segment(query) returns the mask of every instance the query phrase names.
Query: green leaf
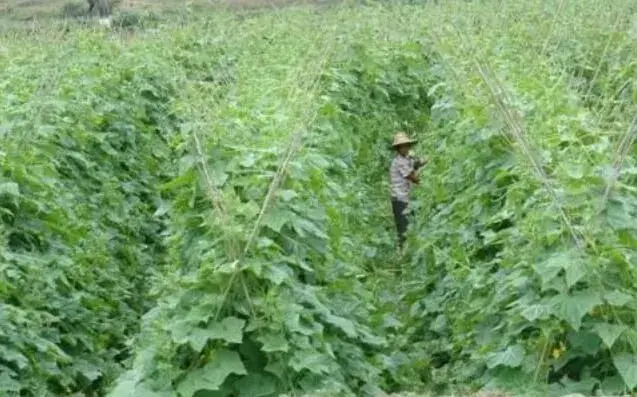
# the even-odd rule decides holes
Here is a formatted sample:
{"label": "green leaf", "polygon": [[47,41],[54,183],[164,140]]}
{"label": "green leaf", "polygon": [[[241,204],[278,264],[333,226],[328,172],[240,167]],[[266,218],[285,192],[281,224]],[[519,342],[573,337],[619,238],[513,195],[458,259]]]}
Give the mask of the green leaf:
{"label": "green leaf", "polygon": [[194,168],[190,170],[181,174],[168,182],[165,183],[159,187],[162,190],[170,191],[171,190],[186,186],[191,186],[196,180],[196,171]]}
{"label": "green leaf", "polygon": [[385,346],[387,346],[387,340],[380,336],[375,335],[369,332],[364,329],[360,330],[359,331],[359,339],[364,343],[371,345],[380,347]]}
{"label": "green leaf", "polygon": [[204,348],[207,342],[212,339],[211,330],[207,329],[196,328],[192,332],[188,337],[188,341],[192,348],[197,352],[201,352]]}
{"label": "green leaf", "polygon": [[572,251],[560,252],[552,255],[546,260],[536,265],[535,268],[536,273],[540,276],[544,290],[546,289],[559,273],[561,270],[565,270],[565,279],[569,288],[574,285],[586,275],[585,258],[576,252],[571,250]]}
{"label": "green leaf", "polygon": [[247,375],[247,372],[239,356],[235,351],[224,350],[217,351],[210,357],[210,361],[203,367],[189,373],[178,385],[178,391],[182,397],[193,397],[199,390],[208,390],[213,391],[220,390],[225,380],[230,374]]}
{"label": "green leaf", "polygon": [[580,179],[584,177],[585,171],[582,165],[577,163],[574,163],[570,164],[564,164],[564,168],[568,176],[575,179]]}
{"label": "green leaf", "polygon": [[601,337],[605,344],[609,349],[613,346],[615,342],[628,327],[624,325],[613,324],[605,323],[599,323],[594,325],[594,329],[599,336]]}
{"label": "green leaf", "polygon": [[315,374],[320,375],[330,374],[332,359],[325,354],[314,351],[302,350],[296,350],[289,364],[295,371],[299,372],[305,369]]}
{"label": "green leaf", "polygon": [[116,385],[113,390],[110,391],[107,397],[135,397],[135,391],[136,385],[140,382],[133,369],[121,375],[119,379],[117,379]]}
{"label": "green leaf", "polygon": [[241,343],[243,339],[243,328],[245,325],[245,321],[235,317],[227,317],[219,322],[210,324],[207,328],[201,328],[193,324],[193,320],[190,319],[175,321],[166,328],[171,332],[172,339],[178,344],[189,343],[195,351],[201,351],[209,340],[223,340],[229,343]]}
{"label": "green leaf", "polygon": [[545,305],[537,304],[528,306],[522,310],[521,315],[529,321],[534,321],[538,319],[545,318],[550,312],[550,308]]}
{"label": "green leaf", "polygon": [[568,336],[568,339],[571,349],[575,351],[580,352],[587,355],[593,355],[600,351],[603,345],[602,340],[596,333],[583,329],[575,332],[571,332]]}
{"label": "green leaf", "polygon": [[447,316],[443,315],[445,314],[441,314],[436,317],[436,319],[431,323],[430,327],[430,331],[431,330],[438,333],[442,333],[447,330],[448,326],[448,321]]}
{"label": "green leaf", "polygon": [[172,338],[175,343],[180,344],[186,343],[190,334],[195,326],[192,321],[185,319],[172,321],[163,328],[168,331],[169,331]]}
{"label": "green leaf", "polygon": [[580,393],[584,395],[590,395],[591,391],[599,384],[599,380],[593,377],[589,377],[585,378],[580,381],[574,381],[565,376],[560,382],[564,387],[563,392],[559,394],[565,397],[568,392],[571,396],[575,397]]}
{"label": "green leaf", "polygon": [[21,384],[10,376],[8,372],[2,372],[0,375],[0,392],[20,392],[22,388]]}
{"label": "green leaf", "polygon": [[288,266],[284,264],[280,263],[271,263],[266,266],[263,271],[263,276],[269,280],[276,285],[280,285],[285,281],[291,278],[294,274],[293,270]]}
{"label": "green leaf", "polygon": [[621,353],[613,356],[613,363],[629,389],[637,388],[637,355],[633,354],[625,353]]}
{"label": "green leaf", "polygon": [[280,379],[284,379],[289,372],[289,368],[287,364],[287,360],[273,358],[264,368],[264,372],[265,371],[274,375]]}
{"label": "green leaf", "polygon": [[241,166],[247,168],[254,166],[257,160],[257,156],[253,153],[247,153],[240,163]]}
{"label": "green leaf", "polygon": [[[390,314],[389,314],[385,316],[384,317],[382,327],[385,328],[399,328],[403,326],[403,324],[394,316]],[[435,324],[438,325],[440,324]]]}
{"label": "green leaf", "polygon": [[579,281],[586,275],[586,269],[583,258],[572,258],[573,260],[565,266],[565,276],[567,284],[569,288],[575,285]]}
{"label": "green leaf", "polygon": [[488,358],[486,363],[488,368],[494,368],[501,365],[502,366],[511,367],[513,368],[520,367],[524,359],[525,355],[525,351],[523,346],[519,345],[508,346],[505,351],[497,353],[492,353]]}
{"label": "green leaf", "polygon": [[563,263],[565,259],[563,254],[557,254],[550,257],[546,260],[535,265],[534,269],[540,278],[544,290],[550,283],[551,283],[563,268]]}
{"label": "green leaf", "polygon": [[621,307],[633,301],[634,300],[633,296],[620,291],[613,291],[605,294],[604,297],[605,301],[612,305],[612,306]]}
{"label": "green leaf", "polygon": [[209,174],[211,179],[212,184],[216,187],[220,187],[224,185],[228,178],[229,177],[224,168],[222,164],[217,164],[209,169]]}
{"label": "green leaf", "polygon": [[327,239],[327,235],[313,222],[307,219],[304,219],[300,217],[296,216],[292,221],[292,226],[297,233],[302,237],[306,237],[307,236],[306,232],[322,239]]}
{"label": "green leaf", "polygon": [[574,330],[579,330],[583,317],[596,306],[602,303],[602,301],[599,295],[593,291],[587,290],[577,291],[571,295],[567,294],[558,296],[554,298],[554,302],[555,306],[553,312],[557,317],[568,322]]}
{"label": "green leaf", "polygon": [[281,190],[278,192],[278,196],[281,197],[282,200],[287,202],[299,196],[298,195],[294,190]]}
{"label": "green leaf", "polygon": [[171,392],[158,392],[151,390],[149,386],[144,383],[139,381],[140,375],[133,371],[129,371],[120,377],[115,388],[106,397],[171,397]]}
{"label": "green leaf", "polygon": [[243,329],[245,325],[245,321],[233,316],[225,318],[219,322],[211,324],[207,329],[197,328],[191,333],[188,339],[192,347],[197,351],[201,351],[204,347],[208,340],[223,340],[229,343],[234,343],[238,344],[242,343],[243,337]]}
{"label": "green leaf", "polygon": [[637,328],[630,326],[629,327],[621,336],[621,339],[625,341],[630,346],[637,346]]}
{"label": "green leaf", "polygon": [[287,223],[292,221],[297,218],[296,214],[291,211],[279,208],[273,208],[264,216],[263,223],[264,226],[269,228],[275,232],[280,233],[283,226]]}
{"label": "green leaf", "polygon": [[13,182],[2,182],[4,183],[0,183],[0,195],[19,196],[20,194],[19,186],[17,183]]}
{"label": "green leaf", "polygon": [[99,367],[92,364],[84,360],[78,359],[74,362],[73,368],[91,382],[97,380],[102,374],[102,373]]}
{"label": "green leaf", "polygon": [[626,391],[626,386],[621,376],[617,374],[616,376],[605,378],[601,385],[601,389],[599,395],[608,396],[615,396],[624,394]]}
{"label": "green leaf", "polygon": [[626,206],[620,203],[609,200],[605,210],[606,220],[611,227],[618,230],[635,230],[636,226],[631,216],[627,216],[627,210]]}
{"label": "green leaf", "polygon": [[264,352],[276,352],[278,351],[283,352],[287,352],[289,348],[288,342],[285,337],[282,333],[265,333],[257,336],[256,340],[263,344],[262,345],[261,350]]}
{"label": "green leaf", "polygon": [[295,272],[288,266],[282,263],[269,263],[263,270],[263,276],[272,282],[276,285],[281,285],[285,281],[293,277]]}
{"label": "green leaf", "polygon": [[13,363],[18,369],[22,370],[28,367],[29,361],[27,357],[26,357],[18,351],[13,348],[9,346],[0,346],[0,358],[7,362]]}
{"label": "green leaf", "polygon": [[351,321],[345,318],[330,314],[326,314],[324,317],[326,322],[327,322],[343,331],[348,337],[355,338],[357,334],[354,323]]}
{"label": "green leaf", "polygon": [[251,373],[236,382],[236,387],[239,393],[238,396],[263,397],[272,395],[277,392],[277,387],[276,378],[266,373]]}

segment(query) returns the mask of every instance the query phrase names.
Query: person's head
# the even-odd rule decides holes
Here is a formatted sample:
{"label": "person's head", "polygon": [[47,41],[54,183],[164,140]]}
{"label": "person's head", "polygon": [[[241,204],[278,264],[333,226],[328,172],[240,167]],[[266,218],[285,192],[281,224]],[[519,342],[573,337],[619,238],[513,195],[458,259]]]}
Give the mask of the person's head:
{"label": "person's head", "polygon": [[403,132],[397,132],[395,136],[394,135],[394,140],[392,146],[400,155],[404,156],[408,155],[411,148],[416,141],[408,137],[408,135]]}
{"label": "person's head", "polygon": [[394,147],[397,152],[401,155],[403,156],[407,156],[411,150],[412,144],[402,144]]}

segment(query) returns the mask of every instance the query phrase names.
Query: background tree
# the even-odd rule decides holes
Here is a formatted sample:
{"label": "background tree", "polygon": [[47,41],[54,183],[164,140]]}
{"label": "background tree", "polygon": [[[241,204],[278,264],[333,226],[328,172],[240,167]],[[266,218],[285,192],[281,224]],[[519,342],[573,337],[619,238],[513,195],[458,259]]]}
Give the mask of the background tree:
{"label": "background tree", "polygon": [[110,15],[112,10],[113,2],[110,0],[87,0],[89,4],[89,13],[93,13],[94,9],[96,9],[100,17],[105,17]]}

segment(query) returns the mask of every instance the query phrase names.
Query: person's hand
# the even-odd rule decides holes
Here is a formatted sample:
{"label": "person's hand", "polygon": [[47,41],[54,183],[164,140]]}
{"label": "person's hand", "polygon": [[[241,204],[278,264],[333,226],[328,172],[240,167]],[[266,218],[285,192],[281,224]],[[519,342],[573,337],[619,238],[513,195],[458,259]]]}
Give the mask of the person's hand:
{"label": "person's hand", "polygon": [[415,168],[418,169],[422,168],[423,167],[428,164],[428,159],[426,158],[418,158],[416,159],[415,160]]}

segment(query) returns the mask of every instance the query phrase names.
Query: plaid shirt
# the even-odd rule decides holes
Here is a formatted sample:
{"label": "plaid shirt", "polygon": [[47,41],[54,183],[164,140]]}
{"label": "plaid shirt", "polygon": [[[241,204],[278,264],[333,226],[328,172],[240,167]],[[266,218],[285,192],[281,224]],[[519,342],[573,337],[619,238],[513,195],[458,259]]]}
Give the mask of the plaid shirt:
{"label": "plaid shirt", "polygon": [[396,199],[403,202],[409,202],[410,192],[414,183],[406,178],[410,173],[414,171],[414,161],[408,157],[404,157],[400,155],[396,155],[392,162],[390,170],[390,180],[391,194],[392,198]]}

